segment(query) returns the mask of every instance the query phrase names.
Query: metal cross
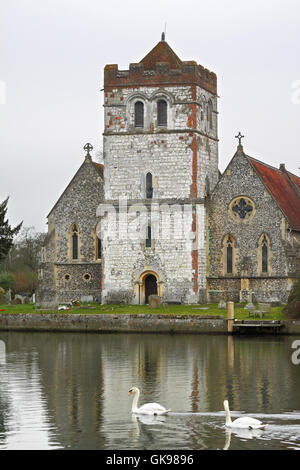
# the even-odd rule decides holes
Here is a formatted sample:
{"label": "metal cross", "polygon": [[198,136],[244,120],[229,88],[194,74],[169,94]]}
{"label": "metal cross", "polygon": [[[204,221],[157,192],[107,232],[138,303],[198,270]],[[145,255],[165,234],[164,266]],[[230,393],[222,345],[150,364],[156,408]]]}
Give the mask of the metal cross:
{"label": "metal cross", "polygon": [[241,134],[241,132],[239,132],[239,134],[236,136],[234,137],[239,139],[239,145],[241,145],[241,139],[245,137]]}
{"label": "metal cross", "polygon": [[93,149],[93,146],[89,143],[87,143],[84,147],[83,146],[84,150],[88,153],[85,155],[90,156],[90,151],[94,150]]}

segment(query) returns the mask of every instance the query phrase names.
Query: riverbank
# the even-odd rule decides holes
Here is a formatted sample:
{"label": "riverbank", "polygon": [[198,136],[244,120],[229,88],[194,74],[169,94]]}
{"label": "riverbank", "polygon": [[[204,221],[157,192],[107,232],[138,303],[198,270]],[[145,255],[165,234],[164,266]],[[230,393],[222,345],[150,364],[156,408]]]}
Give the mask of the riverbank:
{"label": "riverbank", "polygon": [[[57,331],[108,333],[164,333],[177,334],[181,333],[204,334],[228,334],[228,319],[221,315],[185,315],[119,314],[41,313],[30,314],[26,313],[10,314],[0,313],[0,331]],[[271,334],[300,335],[300,320],[296,321],[286,320],[279,321],[257,320],[242,320],[235,319],[233,326],[233,334],[262,333]]]}
{"label": "riverbank", "polygon": [[[121,315],[125,314],[132,315],[138,315],[142,314],[149,315],[170,315],[172,316],[181,315],[196,316],[194,315],[217,316],[223,316],[227,319],[227,308],[223,309],[219,309],[217,303],[211,304],[188,305],[182,304],[160,304],[158,308],[150,308],[149,305],[143,305],[115,304],[103,305],[95,303],[85,303],[68,307],[67,310],[60,311],[56,308],[41,309],[32,304],[10,305],[0,305],[0,313],[11,314],[49,314],[62,313],[86,315],[87,314],[108,314]],[[275,307],[272,307],[271,312],[265,316],[265,320],[285,320],[283,311],[284,305]],[[248,311],[244,308],[246,303],[234,305],[234,317],[240,320],[245,320],[249,319]]]}

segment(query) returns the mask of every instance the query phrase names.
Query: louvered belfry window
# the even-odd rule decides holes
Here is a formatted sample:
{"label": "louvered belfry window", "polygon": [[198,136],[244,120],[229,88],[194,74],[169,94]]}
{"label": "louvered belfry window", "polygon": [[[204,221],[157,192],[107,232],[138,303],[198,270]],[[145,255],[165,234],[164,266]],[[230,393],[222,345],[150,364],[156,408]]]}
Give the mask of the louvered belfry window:
{"label": "louvered belfry window", "polygon": [[135,104],[135,127],[142,128],[144,127],[144,105],[141,101],[137,101]]}
{"label": "louvered belfry window", "polygon": [[157,118],[158,126],[168,127],[167,126],[167,103],[166,101],[161,99],[157,103]]}

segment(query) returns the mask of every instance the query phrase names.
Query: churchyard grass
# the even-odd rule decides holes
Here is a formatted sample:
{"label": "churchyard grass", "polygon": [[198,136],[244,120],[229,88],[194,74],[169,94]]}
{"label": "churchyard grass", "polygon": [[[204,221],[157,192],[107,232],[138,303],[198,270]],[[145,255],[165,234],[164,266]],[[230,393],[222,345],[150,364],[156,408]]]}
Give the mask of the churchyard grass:
{"label": "churchyard grass", "polygon": [[[11,314],[34,314],[43,313],[47,314],[51,313],[68,314],[112,314],[116,315],[121,314],[131,314],[188,315],[223,315],[226,319],[227,315],[227,310],[222,310],[218,308],[218,304],[194,305],[170,305],[166,306],[160,305],[159,308],[151,308],[147,305],[101,305],[94,303],[89,304],[83,304],[71,307],[67,310],[59,310],[51,308],[47,309],[43,308],[41,309],[37,308],[32,304],[0,305],[0,313]],[[284,305],[277,307],[272,307],[272,311],[264,316],[264,320],[284,320],[284,316],[283,309]],[[244,309],[244,304],[241,306],[235,306],[235,318],[239,320],[261,320],[258,318],[248,317],[248,311]]]}

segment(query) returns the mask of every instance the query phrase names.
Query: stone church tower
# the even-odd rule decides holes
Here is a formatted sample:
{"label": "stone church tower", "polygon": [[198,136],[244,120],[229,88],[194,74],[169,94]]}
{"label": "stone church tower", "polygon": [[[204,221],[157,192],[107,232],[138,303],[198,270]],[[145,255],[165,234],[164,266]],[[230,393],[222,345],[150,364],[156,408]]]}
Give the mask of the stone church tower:
{"label": "stone church tower", "polygon": [[224,300],[286,302],[290,289],[300,272],[300,177],[289,172],[282,163],[277,169],[246,154],[241,143],[242,135],[235,136],[240,140],[237,150],[222,175],[218,170],[217,76],[193,61],[181,61],[162,36],[161,40],[139,63],[131,63],[128,70],[119,70],[117,65],[106,65],[104,72],[104,102],[103,165],[92,161],[90,144],[85,145],[86,154],[82,164],[48,215],[48,232],[42,252],[37,297],[37,304],[49,306],[74,300],[137,304],[148,303],[150,294],[158,294],[162,302],[193,304]]}
{"label": "stone church tower", "polygon": [[[105,203],[115,211],[113,224],[107,212],[100,208],[98,215],[102,217],[100,232],[102,239],[102,299],[104,303],[126,302],[140,304],[147,302],[150,294],[158,294],[163,301],[172,302],[195,303],[206,300],[206,225],[205,198],[218,182],[217,76],[194,61],[181,61],[162,36],[161,40],[139,63],[131,63],[128,70],[119,70],[117,65],[106,65],[104,73],[104,189]],[[135,239],[130,233],[130,226],[136,226],[139,237]]]}

